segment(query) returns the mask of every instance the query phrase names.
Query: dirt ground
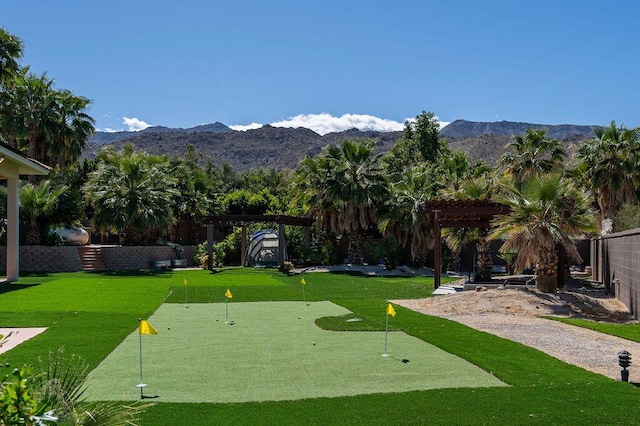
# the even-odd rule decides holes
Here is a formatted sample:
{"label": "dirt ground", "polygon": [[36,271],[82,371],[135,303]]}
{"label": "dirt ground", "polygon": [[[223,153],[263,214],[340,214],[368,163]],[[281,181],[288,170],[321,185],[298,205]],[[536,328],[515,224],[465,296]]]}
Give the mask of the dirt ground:
{"label": "dirt ground", "polygon": [[547,294],[539,292],[532,286],[513,289],[489,289],[482,291],[465,291],[452,294],[433,297],[416,301],[422,310],[438,316],[459,315],[472,315],[493,313],[500,314],[537,317],[547,315],[582,318],[597,321],[604,321],[621,323],[636,322],[625,305],[615,299],[604,294],[604,290],[592,290],[580,287],[578,282],[555,294]]}

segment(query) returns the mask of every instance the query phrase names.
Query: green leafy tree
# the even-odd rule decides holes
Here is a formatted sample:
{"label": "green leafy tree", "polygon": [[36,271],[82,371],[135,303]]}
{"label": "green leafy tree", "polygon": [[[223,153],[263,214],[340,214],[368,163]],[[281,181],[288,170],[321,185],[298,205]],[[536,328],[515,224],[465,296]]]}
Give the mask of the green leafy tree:
{"label": "green leafy tree", "polygon": [[385,159],[388,171],[393,174],[401,171],[408,167],[412,167],[425,163],[433,163],[447,148],[447,143],[439,138],[440,127],[436,117],[432,112],[424,112],[416,116],[415,121],[405,121],[403,135],[394,145]]}
{"label": "green leafy tree", "polygon": [[495,218],[490,238],[504,240],[501,251],[516,251],[518,254],[515,265],[517,269],[522,270],[534,266],[537,289],[544,292],[553,293],[557,290],[557,269],[558,249],[563,249],[570,259],[581,261],[575,242],[591,235],[598,230],[597,216],[592,206],[593,198],[589,192],[581,189],[569,178],[556,173],[531,177],[522,183],[521,189],[511,185],[503,184],[501,194],[494,197],[495,201],[509,206],[512,210],[510,214],[501,215]]}
{"label": "green leafy tree", "polygon": [[119,153],[112,149],[103,150],[98,157],[98,169],[91,173],[88,181],[84,188],[87,200],[94,211],[92,222],[94,228],[102,232],[123,233],[127,244],[137,244],[154,241],[169,234],[176,221],[174,213],[174,200],[179,194],[176,188],[176,179],[171,173],[171,166],[166,156],[149,155],[143,152],[135,152],[132,145],[128,145]]}

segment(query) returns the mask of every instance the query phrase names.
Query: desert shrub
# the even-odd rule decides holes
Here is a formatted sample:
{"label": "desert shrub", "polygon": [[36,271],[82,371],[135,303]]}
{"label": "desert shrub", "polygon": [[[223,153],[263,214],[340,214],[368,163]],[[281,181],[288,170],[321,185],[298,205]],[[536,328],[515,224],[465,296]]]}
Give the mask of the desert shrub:
{"label": "desert shrub", "polygon": [[294,266],[292,262],[286,261],[281,263],[280,262],[278,269],[280,272],[288,274],[293,270]]}

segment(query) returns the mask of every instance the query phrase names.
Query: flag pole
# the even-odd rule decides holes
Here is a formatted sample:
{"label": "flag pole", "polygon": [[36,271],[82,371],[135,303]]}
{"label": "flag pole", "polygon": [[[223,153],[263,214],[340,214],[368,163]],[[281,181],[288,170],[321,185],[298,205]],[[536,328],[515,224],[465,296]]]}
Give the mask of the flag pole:
{"label": "flag pole", "polygon": [[387,345],[388,331],[389,317],[388,308],[386,311],[386,317],[385,336],[385,343],[384,352],[382,355],[383,357],[387,357],[389,356],[387,352]]}
{"label": "flag pole", "polygon": [[188,307],[187,299],[188,295],[188,283],[187,278],[184,279],[185,297],[185,307]]}
{"label": "flag pole", "polygon": [[144,399],[143,389],[147,386],[143,381],[143,368],[142,347],[142,334],[140,331],[140,323],[143,319],[139,318],[139,328],[138,326],[139,332],[139,351],[140,357],[139,355],[140,363],[140,381],[138,385],[137,386],[140,390],[140,399]]}
{"label": "flag pole", "polygon": [[228,323],[228,306],[229,298],[227,297],[225,297],[225,311],[226,309],[225,318],[225,323]]}

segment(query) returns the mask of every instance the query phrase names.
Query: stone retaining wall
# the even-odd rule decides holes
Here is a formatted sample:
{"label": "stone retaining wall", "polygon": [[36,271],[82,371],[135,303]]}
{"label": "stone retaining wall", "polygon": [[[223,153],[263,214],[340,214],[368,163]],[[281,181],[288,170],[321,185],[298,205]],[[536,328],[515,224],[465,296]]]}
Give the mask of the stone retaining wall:
{"label": "stone retaining wall", "polygon": [[[20,246],[19,259],[20,263],[19,268],[20,271],[36,272],[58,272],[81,271],[82,265],[76,247],[64,246],[58,246],[54,247],[46,246]],[[0,246],[0,271],[6,271],[6,262],[7,246]]]}
{"label": "stone retaining wall", "polygon": [[[20,262],[19,268],[20,272],[63,272],[82,271],[82,264],[76,246],[20,246],[19,258]],[[173,249],[168,246],[105,246],[100,249],[108,270],[135,270],[152,268],[154,260],[162,260],[173,259],[175,255]],[[187,266],[194,266],[193,257],[195,253],[195,246],[184,246],[185,256],[187,260]],[[6,260],[7,246],[0,246],[0,271],[6,271]]]}

